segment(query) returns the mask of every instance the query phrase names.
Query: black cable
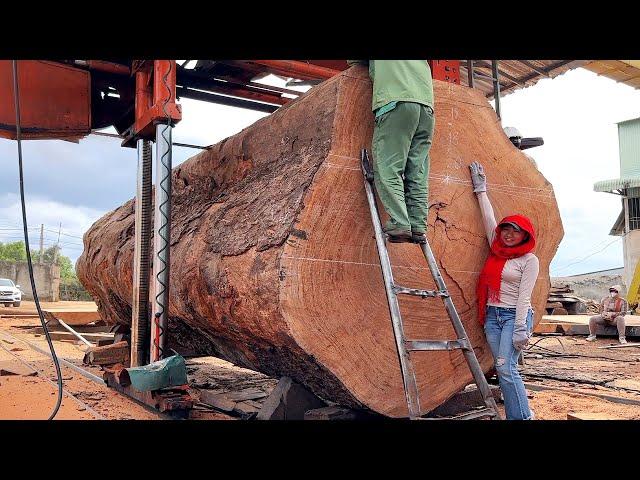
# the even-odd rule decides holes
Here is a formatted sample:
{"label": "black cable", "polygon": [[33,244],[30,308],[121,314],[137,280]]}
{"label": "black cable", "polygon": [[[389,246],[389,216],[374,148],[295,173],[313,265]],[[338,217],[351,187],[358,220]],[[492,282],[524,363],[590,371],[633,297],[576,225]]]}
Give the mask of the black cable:
{"label": "black cable", "polygon": [[535,348],[539,349],[543,351],[552,352],[550,353],[540,353],[541,355],[551,357],[581,358],[600,359],[614,361],[628,362],[633,362],[636,360],[628,360],[602,356],[596,356],[580,354],[575,354],[565,353],[559,352],[536,344],[529,347],[525,352],[530,352],[530,348]]}
{"label": "black cable", "polygon": [[13,73],[14,97],[16,116],[16,137],[18,149],[18,156],[20,188],[23,227],[30,281],[33,294],[34,300],[38,313],[51,353],[56,368],[58,391],[58,398],[54,409],[48,419],[51,420],[55,417],[62,403],[63,389],[63,384],[60,366],[40,305],[35,283],[29,243],[25,202],[23,168],[21,141],[20,116],[19,91],[18,80],[17,61],[12,59]]}

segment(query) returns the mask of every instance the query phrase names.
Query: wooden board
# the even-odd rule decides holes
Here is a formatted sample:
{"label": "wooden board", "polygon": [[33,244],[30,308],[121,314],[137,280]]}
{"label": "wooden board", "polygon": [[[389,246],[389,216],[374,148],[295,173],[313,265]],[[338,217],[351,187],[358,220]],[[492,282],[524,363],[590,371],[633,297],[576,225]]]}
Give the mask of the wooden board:
{"label": "wooden board", "polygon": [[[370,147],[373,125],[371,110],[371,87],[366,68],[354,67],[334,77],[246,129],[176,167],[173,173],[169,346],[215,355],[274,376],[288,376],[320,397],[353,408],[364,408],[393,417],[407,416],[407,408],[360,166],[360,148]],[[480,92],[436,80],[435,85],[436,132],[430,158],[428,236],[443,275],[483,369],[488,372],[493,362],[483,331],[476,319],[475,283],[489,250],[471,185],[468,166],[474,159],[484,163],[497,218],[517,212],[529,216],[537,230],[540,276],[532,296],[535,312],[544,312],[549,284],[548,267],[563,234],[553,189],[525,155],[506,138],[493,109]],[[77,263],[78,277],[100,305],[101,318],[110,323],[130,323],[133,254],[134,202],[130,201],[99,219],[84,237],[85,250]],[[414,357],[423,414],[431,410],[471,382],[471,375],[460,351],[416,353]],[[451,339],[456,338],[440,300],[401,299],[407,335],[417,339]],[[418,246],[398,243],[389,248],[397,283],[417,288],[433,288],[433,282]]]}
{"label": "wooden board", "polygon": [[567,415],[567,420],[622,420],[621,418],[610,415],[602,414],[598,413],[582,412],[568,412]]}

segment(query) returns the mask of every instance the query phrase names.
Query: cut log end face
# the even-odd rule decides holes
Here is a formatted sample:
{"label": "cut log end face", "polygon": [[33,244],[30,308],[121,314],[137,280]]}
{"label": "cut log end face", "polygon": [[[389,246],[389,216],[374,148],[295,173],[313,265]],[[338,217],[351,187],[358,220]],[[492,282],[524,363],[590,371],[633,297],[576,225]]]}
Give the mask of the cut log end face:
{"label": "cut log end face", "polygon": [[[353,68],[319,85],[291,104],[175,168],[174,173],[170,301],[169,316],[181,323],[179,344],[197,351],[211,352],[244,366],[275,376],[289,376],[321,398],[353,408],[367,408],[384,415],[400,417],[408,413],[359,161],[360,148],[370,148],[373,126],[370,82],[365,68]],[[475,285],[488,251],[477,202],[471,188],[467,165],[475,159],[483,163],[489,180],[489,194],[498,218],[518,212],[531,218],[537,232],[540,276],[532,297],[537,321],[544,310],[549,282],[548,265],[563,235],[552,187],[518,149],[505,138],[492,108],[479,93],[466,88],[435,81],[436,130],[430,156],[428,238],[456,306],[484,371],[489,371],[493,362],[484,334],[476,319]],[[102,317],[109,322],[129,322],[133,252],[133,208],[130,202],[97,221],[85,236],[85,250],[78,262],[79,277],[99,303]],[[471,382],[471,375],[460,351],[413,354],[423,413],[431,410]],[[403,318],[408,338],[456,339],[441,300],[401,299]],[[435,287],[421,253],[415,245],[397,243],[389,248],[396,283],[431,290]]]}

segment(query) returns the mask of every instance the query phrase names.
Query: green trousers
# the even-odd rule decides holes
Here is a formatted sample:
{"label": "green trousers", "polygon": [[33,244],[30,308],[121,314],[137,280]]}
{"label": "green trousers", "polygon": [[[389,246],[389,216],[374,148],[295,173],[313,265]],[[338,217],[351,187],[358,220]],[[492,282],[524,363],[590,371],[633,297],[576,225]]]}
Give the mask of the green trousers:
{"label": "green trousers", "polygon": [[374,159],[374,176],[376,189],[386,212],[390,218],[385,226],[385,230],[396,229],[410,230],[416,233],[426,233],[428,209],[428,193],[429,151],[431,147],[435,120],[432,109],[426,105],[410,102],[398,102],[396,107],[375,119],[372,147]]}

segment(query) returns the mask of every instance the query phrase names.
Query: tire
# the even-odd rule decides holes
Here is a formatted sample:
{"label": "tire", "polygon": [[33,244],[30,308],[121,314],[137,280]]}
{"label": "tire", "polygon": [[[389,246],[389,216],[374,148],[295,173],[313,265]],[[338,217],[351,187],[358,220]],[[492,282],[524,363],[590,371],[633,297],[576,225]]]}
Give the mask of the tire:
{"label": "tire", "polygon": [[21,302],[19,300],[18,302],[14,302],[13,305],[13,307],[20,307]]}

